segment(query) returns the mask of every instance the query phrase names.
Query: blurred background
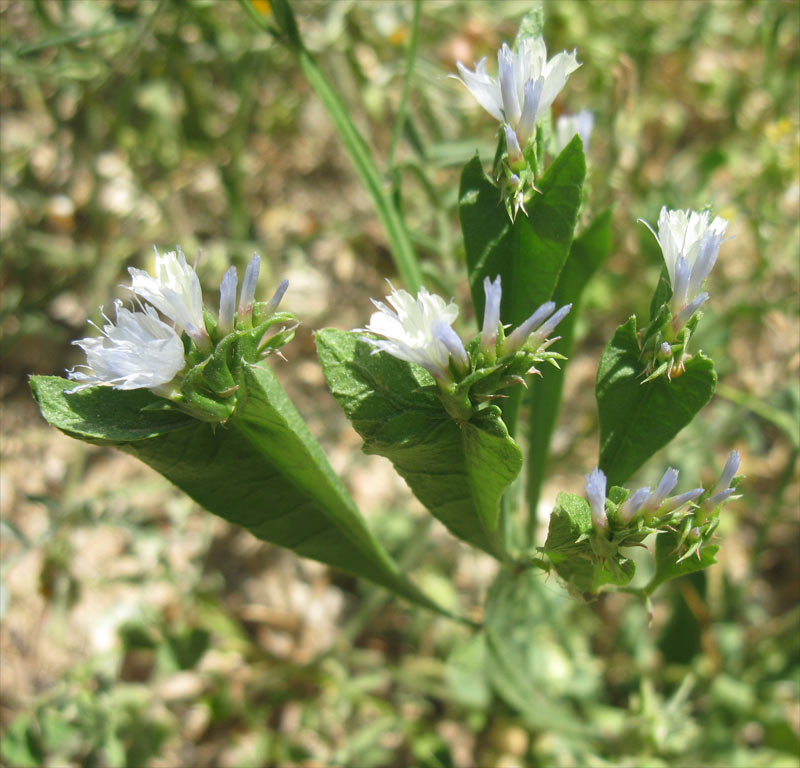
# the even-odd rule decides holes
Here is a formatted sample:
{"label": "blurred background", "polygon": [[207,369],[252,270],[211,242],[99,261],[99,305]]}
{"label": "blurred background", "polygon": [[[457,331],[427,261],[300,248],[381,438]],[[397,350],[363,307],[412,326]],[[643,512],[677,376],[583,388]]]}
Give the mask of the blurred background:
{"label": "blurred background", "polygon": [[[531,635],[535,683],[591,731],[540,727],[497,698],[486,683],[479,648],[467,629],[390,599],[384,592],[265,544],[205,513],[145,466],[110,449],[83,445],[44,425],[27,387],[28,374],[60,374],[81,359],[71,340],[87,335],[126,278],[126,266],[151,267],[153,246],[201,254],[198,269],[211,307],[224,269],[262,254],[259,295],[268,298],[281,278],[291,280],[284,305],[304,321],[284,360],[271,363],[379,537],[423,586],[443,602],[477,616],[496,571],[493,561],[462,546],[424,513],[385,460],[360,454],[360,442],[325,389],[311,334],[316,327],[361,327],[395,273],[385,236],[326,113],[286,49],[261,32],[233,0],[0,0],[0,170],[2,471],[0,478],[0,763],[10,766],[490,766],[797,766],[800,762],[800,488],[798,481],[800,202],[800,4],[789,1],[545,1],[548,51],[577,48],[580,62],[553,111],[594,111],[586,217],[614,203],[614,250],[585,300],[542,507],[545,520],[558,490],[579,491],[598,451],[593,379],[602,346],[633,311],[645,313],[661,267],[660,251],[639,217],[655,223],[660,207],[712,209],[732,223],[708,287],[712,296],[694,343],[717,361],[718,393],[691,426],[640,472],[633,485],[651,483],[669,465],[680,468],[682,488],[714,482],[730,449],[741,451],[744,497],[722,513],[720,565],[658,591],[650,622],[644,606],[628,595],[607,595],[588,606],[567,598],[553,577],[543,582],[551,621]],[[293,2],[304,40],[344,99],[406,215],[429,287],[470,307],[456,207],[459,169],[478,150],[487,165],[494,151],[496,124],[448,74],[485,56],[493,74],[497,47],[512,40],[529,3],[423,0],[406,124],[395,131],[415,8],[411,0]],[[476,330],[468,308],[460,320],[462,336]]]}

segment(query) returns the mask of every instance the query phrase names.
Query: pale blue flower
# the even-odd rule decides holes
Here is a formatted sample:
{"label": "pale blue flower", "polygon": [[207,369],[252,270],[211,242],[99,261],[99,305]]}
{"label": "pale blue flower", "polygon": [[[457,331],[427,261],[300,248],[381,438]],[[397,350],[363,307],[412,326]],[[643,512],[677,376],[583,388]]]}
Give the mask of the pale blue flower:
{"label": "pale blue flower", "polygon": [[502,293],[501,278],[498,274],[493,282],[488,276],[484,278],[485,305],[481,336],[481,348],[485,351],[494,351],[496,347],[500,316]]}
{"label": "pale blue flower", "polygon": [[572,304],[564,305],[556,311],[556,302],[548,301],[538,307],[533,314],[509,334],[503,346],[503,354],[511,354],[527,343],[540,349],[545,342],[549,335],[571,310]]}
{"label": "pale blue flower", "polygon": [[735,476],[740,464],[740,455],[738,451],[734,450],[729,455],[720,477],[720,478],[712,490],[712,495],[702,504],[706,509],[710,510],[727,500],[735,493],[736,489],[729,486]]}
{"label": "pale blue flower", "polygon": [[585,476],[585,491],[590,507],[593,526],[598,530],[604,530],[608,528],[608,521],[605,506],[607,479],[605,475],[600,469],[596,467],[593,471]]}
{"label": "pale blue flower", "polygon": [[623,524],[627,524],[634,519],[645,503],[649,499],[651,491],[650,487],[643,487],[630,494],[620,506],[618,513],[620,519]]}
{"label": "pale blue flower", "polygon": [[679,470],[669,467],[665,472],[655,490],[645,504],[644,509],[650,511],[656,511],[676,486],[678,482],[679,474]]}

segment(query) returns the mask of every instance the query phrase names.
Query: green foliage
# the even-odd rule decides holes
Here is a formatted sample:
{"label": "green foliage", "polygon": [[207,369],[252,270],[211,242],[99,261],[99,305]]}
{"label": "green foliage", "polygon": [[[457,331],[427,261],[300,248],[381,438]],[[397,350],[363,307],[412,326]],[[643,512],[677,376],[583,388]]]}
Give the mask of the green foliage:
{"label": "green foliage", "polygon": [[113,445],[156,469],[206,509],[250,530],[255,536],[346,571],[368,578],[415,602],[434,608],[433,604],[408,582],[370,532],[309,430],[268,367],[255,365],[244,367],[239,396],[241,405],[225,425],[214,425],[147,409],[147,405],[157,406],[164,401],[143,391],[128,392],[94,388],[70,394],[74,384],[58,377],[33,377],[31,386],[44,415],[52,425],[74,437],[91,443]]}
{"label": "green foliage", "polygon": [[422,369],[385,354],[373,354],[374,348],[359,339],[356,334],[326,328],[316,334],[317,350],[330,390],[364,441],[364,451],[388,457],[420,501],[459,538],[501,559],[505,558],[500,529],[500,497],[522,468],[521,452],[507,432],[495,409],[485,409],[468,421],[457,422],[445,411],[430,375]]}
{"label": "green foliage", "polygon": [[[589,654],[582,638],[576,634],[560,632],[559,623],[564,615],[563,603],[542,585],[543,574],[532,570],[517,572],[504,570],[494,584],[487,599],[485,640],[487,649],[487,670],[493,689],[509,706],[518,711],[531,727],[563,734],[580,743],[591,737],[591,729],[582,723],[577,712],[565,702],[567,698],[588,699],[596,693],[597,677],[589,662]],[[562,654],[569,656],[574,666],[573,674],[566,680],[556,671],[563,662]],[[559,699],[554,700],[554,691],[559,692]]]}
{"label": "green foliage", "polygon": [[[518,212],[512,222],[498,189],[483,172],[479,157],[475,156],[462,170],[459,192],[459,213],[464,240],[470,289],[477,319],[482,320],[485,300],[483,278],[500,275],[503,287],[501,321],[515,328],[553,295],[563,266],[569,254],[581,200],[581,191],[586,171],[586,165],[580,138],[576,136],[536,182],[537,190],[525,206],[526,212]],[[502,404],[503,417],[511,435],[515,434],[521,387],[515,387],[509,399]]]}
{"label": "green foliage", "polygon": [[684,373],[671,381],[663,377],[645,383],[645,367],[638,341],[636,319],[632,317],[619,327],[603,352],[597,372],[596,389],[600,430],[600,451],[599,466],[605,473],[611,485],[621,485],[651,456],[680,432],[712,397],[717,379],[713,362],[701,353],[697,353],[686,363]]}
{"label": "green foliage", "polygon": [[594,530],[588,502],[582,497],[572,494],[560,493],[556,505],[551,515],[549,529],[544,551],[557,572],[574,594],[595,595],[606,585],[623,586],[629,584],[635,573],[635,563],[619,553],[620,541],[614,539],[613,534],[601,533]]}
{"label": "green foliage", "polygon": [[543,35],[544,31],[544,23],[545,19],[544,8],[542,0],[536,0],[530,9],[520,21],[518,31],[515,40],[515,48],[524,38],[535,38]]}
{"label": "green foliage", "polygon": [[687,552],[688,546],[685,541],[685,537],[673,532],[664,532],[657,537],[655,551],[656,566],[654,575],[645,590],[647,594],[652,594],[661,584],[684,575],[703,570],[716,563],[716,554],[719,550],[719,544],[705,543],[694,552]]}
{"label": "green foliage", "polygon": [[572,311],[558,326],[559,338],[549,349],[566,357],[555,370],[549,370],[546,376],[532,378],[529,384],[529,447],[527,471],[529,514],[529,538],[532,542],[535,529],[536,512],[541,484],[544,476],[552,432],[558,415],[565,375],[573,349],[575,328],[584,291],[589,281],[610,254],[612,245],[611,211],[607,210],[594,218],[572,242],[568,258],[561,272],[552,298],[558,307],[572,302]]}
{"label": "green foliage", "polygon": [[[701,572],[663,586],[654,617],[636,600],[602,597],[577,611],[553,578],[539,577],[541,591],[509,590],[507,630],[519,648],[504,666],[507,693],[492,701],[482,684],[467,703],[443,660],[467,642],[453,625],[391,605],[364,611],[346,636],[358,638],[310,662],[301,653],[305,628],[286,638],[291,653],[275,655],[268,642],[284,631],[243,609],[275,607],[260,588],[271,577],[286,578],[286,592],[306,586],[298,560],[284,562],[227,526],[221,529],[148,473],[138,474],[112,453],[45,436],[18,396],[27,371],[58,371],[75,362],[67,342],[83,333],[86,310],[108,302],[123,265],[155,244],[203,245],[202,270],[217,276],[221,261],[259,249],[273,268],[326,274],[318,290],[324,320],[344,327],[356,292],[370,293],[387,268],[385,230],[372,222],[360,187],[291,55],[247,22],[238,3],[98,2],[14,3],[3,9],[0,36],[5,101],[0,179],[5,433],[2,601],[5,671],[14,677],[0,744],[5,765],[124,765],[136,740],[156,764],[286,765],[307,762],[368,765],[621,765],[796,766],[799,745],[795,719],[798,671],[796,602],[797,380],[791,375],[797,276],[797,14],[793,2],[682,3],[645,2],[633,16],[627,3],[568,0],[548,4],[544,30],[550,52],[577,46],[581,67],[555,109],[595,109],[597,125],[589,156],[592,211],[617,199],[613,256],[586,293],[571,362],[576,383],[595,362],[623,311],[645,308],[662,263],[650,233],[631,234],[638,215],[652,222],[661,205],[699,208],[712,201],[736,234],[719,260],[697,345],[715,360],[722,385],[706,410],[641,475],[645,484],[668,463],[699,484],[715,473],[708,445],[737,445],[752,462],[746,498],[722,516],[721,531],[736,555],[721,561],[705,589]],[[392,188],[430,286],[452,296],[462,281],[455,219],[458,170],[476,147],[489,158],[492,122],[445,76],[459,56],[469,64],[514,37],[518,3],[423,3],[420,39]],[[131,684],[127,649],[96,655],[88,644],[70,645],[77,617],[120,586],[119,579],[88,575],[77,566],[98,556],[93,537],[109,525],[127,538],[123,560],[142,569],[126,586],[146,595],[180,584],[180,599],[142,625],[174,624],[174,610],[215,609],[205,627],[221,671],[203,672],[208,690],[190,701],[162,699],[163,670]],[[386,147],[395,115],[410,3],[292,3],[309,48],[369,146]],[[579,386],[554,440],[553,476],[574,479],[588,469],[594,409],[590,386]],[[476,605],[486,586],[475,559],[456,564],[416,540],[415,573]],[[47,568],[75,581],[84,597],[78,613],[45,593],[45,618],[28,631],[21,620],[37,609],[39,579],[14,569],[73,539],[63,558],[49,558]],[[282,381],[328,442],[339,439],[322,395],[304,375],[312,347],[303,338]],[[373,502],[370,520],[400,532],[392,542],[402,550],[414,518],[395,500]],[[553,706],[592,730],[589,740],[536,724]],[[484,683],[486,641],[480,633],[462,680]],[[525,661],[553,671],[529,686]],[[586,679],[595,686],[589,698],[562,684]],[[570,642],[582,639],[592,655],[584,666]],[[351,583],[335,575],[333,590],[351,600]],[[191,545],[190,555],[173,556],[181,539]],[[262,1],[255,12],[274,22]],[[550,619],[555,640],[541,636]]]}
{"label": "green foliage", "polygon": [[520,213],[511,221],[502,203],[500,192],[484,173],[478,155],[463,168],[459,192],[459,211],[465,246],[470,290],[478,321],[482,319],[485,299],[483,287],[483,278],[501,276],[503,288],[501,320],[515,328],[540,305],[553,296],[562,268],[569,254],[581,199],[581,190],[586,171],[586,166],[580,139],[576,136],[536,183],[538,190],[526,204],[527,215]]}

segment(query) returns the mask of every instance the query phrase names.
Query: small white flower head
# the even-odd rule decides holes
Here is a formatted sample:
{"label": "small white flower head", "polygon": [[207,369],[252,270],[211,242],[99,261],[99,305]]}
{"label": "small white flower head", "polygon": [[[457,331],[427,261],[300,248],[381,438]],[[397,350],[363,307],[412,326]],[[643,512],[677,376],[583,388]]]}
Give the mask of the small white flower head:
{"label": "small white flower head", "polygon": [[588,152],[591,136],[594,126],[594,114],[589,110],[584,109],[576,114],[564,114],[558,117],[555,128],[557,151],[560,153],[570,142],[576,134],[579,136],[583,144],[584,152]]}
{"label": "small white flower head", "polygon": [[467,87],[482,107],[496,119],[509,125],[514,132],[519,145],[524,148],[533,136],[536,122],[550,107],[564,86],[570,74],[580,66],[576,59],[576,53],[561,52],[548,61],[545,43],[541,37],[523,39],[514,53],[505,42],[498,52],[498,75],[495,79],[486,72],[486,58],[476,63],[474,72],[468,69],[460,62],[456,63],[460,75],[455,77]]}
{"label": "small white flower head", "polygon": [[679,330],[708,297],[701,289],[717,258],[719,250],[728,227],[728,222],[719,216],[709,223],[709,211],[700,213],[690,210],[669,210],[663,206],[659,216],[657,234],[647,222],[641,220],[653,233],[661,248],[669,276],[673,294],[672,299],[673,325]]}
{"label": "small white flower head", "polygon": [[[540,348],[549,335],[571,310],[572,304],[564,305],[556,311],[556,303],[549,301],[542,305],[507,337],[503,346],[503,354],[511,354],[530,341],[535,346]],[[551,342],[557,340],[552,338]]]}
{"label": "small white flower head", "polygon": [[485,303],[481,337],[481,348],[486,352],[494,352],[496,348],[498,329],[500,321],[500,316],[502,295],[501,278],[498,274],[493,282],[489,277],[485,277],[483,285],[485,294]]}
{"label": "small white flower head", "polygon": [[128,269],[131,279],[131,289],[142,299],[150,303],[164,315],[172,321],[178,334],[185,330],[193,340],[203,342],[207,334],[204,322],[202,293],[199,279],[194,268],[188,264],[182,251],[178,248],[177,252],[168,252],[162,255],[156,250],[156,260],[155,277],[144,270],[133,268]]}
{"label": "small white flower head", "polygon": [[68,371],[69,378],[83,383],[71,391],[77,391],[88,387],[100,385],[126,390],[144,388],[157,390],[172,381],[185,365],[183,343],[174,329],[162,321],[152,307],[143,304],[143,311],[130,311],[118,300],[114,303],[116,315],[114,322],[104,315],[106,322],[101,330],[102,336],[86,338],[72,342],[82,348],[86,355],[87,363]]}
{"label": "small white flower head", "polygon": [[729,487],[739,468],[740,460],[740,456],[739,452],[734,450],[730,453],[722,472],[720,478],[712,490],[712,495],[702,504],[706,509],[710,510],[727,500],[734,494],[736,489]]}
{"label": "small white flower head", "polygon": [[608,521],[605,509],[606,489],[607,479],[605,475],[600,469],[596,467],[593,471],[585,476],[585,493],[590,506],[592,522],[595,528],[599,531],[608,529]]}
{"label": "small white flower head", "polygon": [[372,300],[379,311],[372,314],[368,325],[363,330],[385,338],[377,340],[364,337],[364,340],[376,348],[375,352],[384,351],[399,359],[420,365],[427,370],[439,381],[450,380],[449,363],[452,354],[457,366],[465,368],[468,364],[467,354],[460,339],[451,327],[458,315],[458,308],[454,302],[447,303],[439,295],[429,293],[423,286],[415,298],[405,290],[394,290],[386,299],[392,308],[381,302]]}

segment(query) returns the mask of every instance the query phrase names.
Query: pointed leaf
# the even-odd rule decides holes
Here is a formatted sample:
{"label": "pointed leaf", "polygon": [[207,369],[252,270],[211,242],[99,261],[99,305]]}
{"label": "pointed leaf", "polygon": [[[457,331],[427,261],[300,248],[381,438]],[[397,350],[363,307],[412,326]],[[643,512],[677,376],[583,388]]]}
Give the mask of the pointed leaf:
{"label": "pointed leaf", "polygon": [[419,604],[435,608],[402,574],[371,533],[307,427],[268,367],[247,365],[240,384],[240,406],[225,424],[202,423],[177,411],[153,410],[166,402],[145,390],[123,391],[97,387],[71,393],[75,383],[57,377],[37,376],[31,379],[32,391],[47,421],[70,436],[95,444],[112,445],[153,467],[209,511],[246,528],[260,539],[292,549],[298,554],[369,579]]}
{"label": "pointed leaf", "polygon": [[651,456],[676,436],[712,397],[717,379],[712,360],[699,353],[687,361],[684,374],[670,381],[663,377],[644,383],[644,363],[641,357],[637,337],[636,317],[631,317],[628,322],[619,327],[604,351],[597,371],[596,388],[600,427],[600,468],[606,473],[609,485],[621,485]]}
{"label": "pointed leaf", "polygon": [[505,557],[500,538],[499,521],[501,496],[519,472],[522,463],[521,454],[495,410],[488,409],[468,422],[457,422],[445,410],[435,390],[433,378],[421,368],[394,358],[385,353],[373,354],[374,349],[355,334],[334,329],[325,329],[316,333],[317,349],[330,390],[364,441],[364,452],[388,457],[417,497],[453,534],[501,559]]}

